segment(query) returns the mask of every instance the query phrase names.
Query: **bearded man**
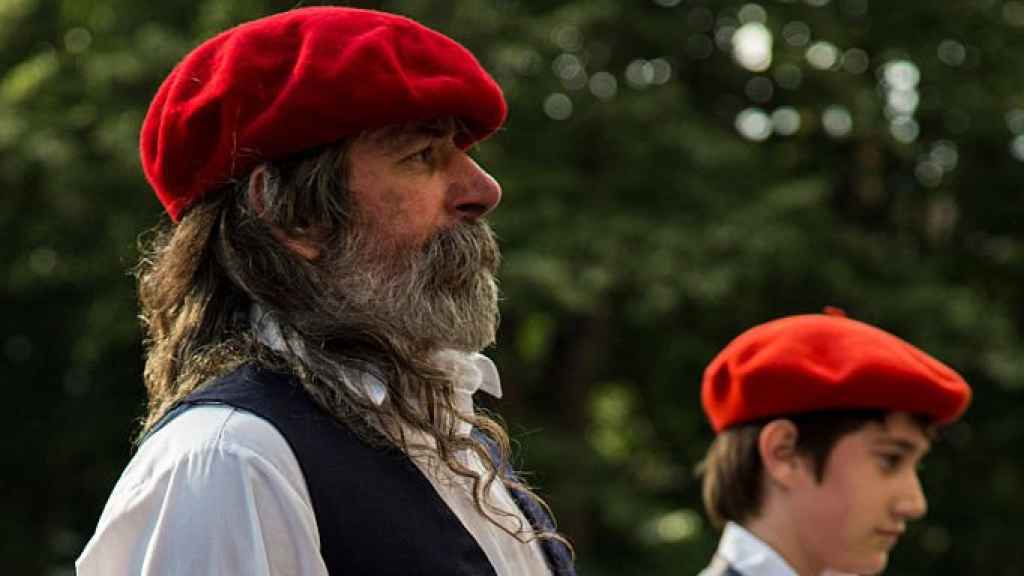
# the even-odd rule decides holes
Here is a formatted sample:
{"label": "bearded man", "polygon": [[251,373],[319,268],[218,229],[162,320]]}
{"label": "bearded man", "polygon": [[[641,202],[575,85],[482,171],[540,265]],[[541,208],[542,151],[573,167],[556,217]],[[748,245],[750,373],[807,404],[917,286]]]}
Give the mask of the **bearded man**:
{"label": "bearded man", "polygon": [[281,575],[370,574],[519,575],[574,574],[568,545],[556,532],[544,504],[508,468],[508,436],[497,422],[474,410],[472,394],[479,389],[500,397],[496,369],[479,351],[493,343],[496,329],[499,250],[484,218],[500,201],[501,187],[466,152],[502,125],[507,109],[499,87],[469,52],[455,41],[406,18],[374,11],[319,6],[296,10],[243,24],[206,41],[183,59],[162,84],[143,123],[140,147],[145,174],[173,221],[153,236],[138,269],[140,300],[148,350],[145,372],[149,401],[138,450],[117,484],[76,567],[80,575]]}

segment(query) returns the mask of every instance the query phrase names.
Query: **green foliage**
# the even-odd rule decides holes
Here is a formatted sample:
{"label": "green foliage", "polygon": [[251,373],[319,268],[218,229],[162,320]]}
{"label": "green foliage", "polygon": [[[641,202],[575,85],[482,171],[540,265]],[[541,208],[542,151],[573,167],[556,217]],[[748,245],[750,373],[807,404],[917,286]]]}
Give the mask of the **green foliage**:
{"label": "green foliage", "polygon": [[[931,511],[896,550],[889,574],[1017,574],[1024,562],[1014,529],[1024,511],[1015,490],[1024,475],[1018,453],[1024,431],[1013,409],[1024,393],[1023,205],[1018,189],[1024,169],[1024,3],[1017,1],[764,0],[760,4],[690,0],[419,0],[358,3],[408,14],[454,36],[471,48],[502,83],[510,102],[510,120],[499,135],[478,147],[475,155],[503,184],[506,198],[493,219],[505,250],[502,335],[494,351],[509,393],[499,407],[519,441],[522,460],[577,548],[581,573],[596,574],[693,574],[706,563],[717,537],[703,519],[694,469],[711,437],[698,405],[701,372],[714,353],[744,328],[783,314],[817,311],[829,303],[916,342],[963,372],[976,388],[976,400],[965,420],[948,431],[923,472]],[[13,449],[0,482],[6,514],[0,525],[0,551],[11,574],[65,574],[94,526],[103,502],[130,454],[129,437],[142,408],[141,353],[131,276],[137,236],[163,217],[137,165],[137,134],[149,99],[173,64],[202,38],[246,19],[292,6],[267,0],[141,3],[124,0],[0,0],[0,166],[4,329],[0,336],[0,360],[9,390],[0,421]],[[761,71],[740,65],[732,55],[736,30],[759,25],[772,36],[771,63]]]}

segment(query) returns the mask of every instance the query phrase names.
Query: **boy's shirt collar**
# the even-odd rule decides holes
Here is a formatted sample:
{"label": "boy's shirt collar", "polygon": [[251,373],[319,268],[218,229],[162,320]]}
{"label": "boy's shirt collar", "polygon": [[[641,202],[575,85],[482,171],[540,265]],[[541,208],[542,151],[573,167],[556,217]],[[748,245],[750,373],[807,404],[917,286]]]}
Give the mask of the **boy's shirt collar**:
{"label": "boy's shirt collar", "polygon": [[[795,570],[772,548],[752,533],[737,523],[728,522],[720,540],[716,555],[724,560],[736,571],[745,576],[799,576]],[[820,576],[856,576],[848,574],[830,570],[826,570]]]}
{"label": "boy's shirt collar", "polygon": [[799,576],[775,550],[740,525],[733,522],[728,522],[723,532],[716,554],[728,563],[732,568],[746,576]]}

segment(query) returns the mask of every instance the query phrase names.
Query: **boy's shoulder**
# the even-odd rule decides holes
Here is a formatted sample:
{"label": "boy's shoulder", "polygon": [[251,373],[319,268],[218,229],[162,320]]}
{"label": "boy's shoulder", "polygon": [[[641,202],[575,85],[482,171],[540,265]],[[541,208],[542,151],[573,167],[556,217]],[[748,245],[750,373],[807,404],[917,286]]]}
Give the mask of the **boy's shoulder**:
{"label": "boy's shoulder", "polygon": [[699,573],[698,576],[744,576],[744,575],[735,570],[726,560],[716,555],[712,560],[711,564]]}

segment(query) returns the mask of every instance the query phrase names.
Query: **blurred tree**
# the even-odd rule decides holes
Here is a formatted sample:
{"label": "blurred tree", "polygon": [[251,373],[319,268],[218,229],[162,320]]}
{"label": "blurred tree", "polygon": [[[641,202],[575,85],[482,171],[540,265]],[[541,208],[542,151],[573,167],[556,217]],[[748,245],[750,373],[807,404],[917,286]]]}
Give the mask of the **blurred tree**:
{"label": "blurred tree", "polygon": [[[959,368],[977,389],[974,407],[935,450],[924,476],[932,510],[896,550],[889,574],[1020,574],[1024,560],[1014,532],[1024,507],[1015,492],[1024,474],[1017,449],[1024,431],[1014,412],[1024,389],[1024,240],[1017,229],[1024,211],[1017,188],[1024,170],[1024,2],[1013,0],[928,1],[802,0],[749,2],[682,0],[384,0],[351,4],[397,11],[424,21],[468,44],[505,87],[512,111],[506,129],[475,152],[505,187],[505,202],[493,219],[505,249],[503,327],[495,355],[507,384],[501,410],[520,442],[522,459],[576,545],[582,574],[693,574],[706,563],[717,538],[703,519],[694,469],[711,437],[698,405],[700,373],[715,352],[746,327],[783,314],[817,311],[829,303],[905,337]],[[0,9],[0,185],[3,189],[2,302],[5,316],[0,355],[10,395],[0,419],[13,448],[0,481],[5,498],[0,550],[11,574],[67,574],[130,452],[129,438],[142,407],[141,354],[130,271],[137,236],[162,218],[136,161],[137,133],[149,99],[173,64],[200,39],[243,20],[292,7],[272,0],[137,3],[126,0],[5,0]]]}

